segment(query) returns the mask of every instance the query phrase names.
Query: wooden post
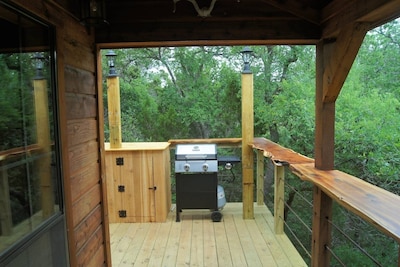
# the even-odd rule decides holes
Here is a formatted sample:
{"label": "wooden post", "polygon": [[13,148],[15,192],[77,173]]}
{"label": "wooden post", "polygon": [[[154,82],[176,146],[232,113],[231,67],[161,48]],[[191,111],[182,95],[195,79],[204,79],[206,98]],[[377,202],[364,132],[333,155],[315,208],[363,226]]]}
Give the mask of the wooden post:
{"label": "wooden post", "polygon": [[368,24],[355,23],[342,29],[335,42],[322,40],[317,44],[317,57],[316,62],[317,66],[316,89],[316,107],[315,111],[316,116],[315,135],[315,164],[316,168],[324,170],[330,170],[334,168],[334,148],[335,102],[339,94],[365,36],[368,28]]}
{"label": "wooden post", "polygon": [[242,195],[243,201],[243,219],[254,219],[254,173],[253,160],[254,162],[253,149],[248,145],[253,141],[254,137],[254,123],[253,100],[253,73],[242,73],[241,78],[242,76],[242,179],[243,191]]}
{"label": "wooden post", "polygon": [[7,235],[11,235],[12,233],[12,226],[13,228],[12,222],[11,205],[10,201],[9,188],[8,175],[6,167],[4,163],[4,159],[0,159],[0,235],[6,236]]}
{"label": "wooden post", "polygon": [[51,170],[51,140],[50,135],[49,112],[48,99],[47,84],[47,80],[43,78],[38,78],[33,81],[34,88],[35,104],[36,128],[38,146],[41,148],[40,152],[42,156],[37,162],[38,174],[40,178],[41,197],[42,213],[43,219],[47,218],[53,214],[54,214],[54,199]]}
{"label": "wooden post", "polygon": [[107,89],[108,107],[109,126],[110,136],[110,148],[122,148],[121,120],[120,101],[120,95],[119,76],[107,76],[107,83],[108,91]]}
{"label": "wooden post", "polygon": [[275,182],[274,191],[274,226],[275,234],[283,234],[284,232],[284,210],[285,206],[284,199],[285,174],[285,170],[283,165],[279,164],[274,164],[274,184]]}
{"label": "wooden post", "polygon": [[[323,99],[324,86],[327,86],[324,82],[324,70],[329,57],[328,55],[332,52],[333,44],[327,43],[321,41],[317,46],[316,65],[317,63],[316,92],[316,120],[315,153],[315,167],[324,170],[330,170],[334,168],[334,136],[335,114],[335,102],[325,102]],[[328,198],[317,186],[314,186],[313,205],[312,239],[311,266],[330,266],[330,254],[325,247],[330,246],[331,234],[331,228],[327,225],[326,217],[332,218],[332,199]]]}
{"label": "wooden post", "polygon": [[263,151],[261,150],[257,150],[257,205],[264,205],[264,158]]}
{"label": "wooden post", "polygon": [[312,241],[312,251],[311,266],[315,267],[324,266],[330,266],[330,260],[331,256],[329,252],[326,247],[331,245],[331,231],[332,225],[327,221],[332,219],[332,199],[316,186],[314,186],[313,201],[313,218]]}
{"label": "wooden post", "polygon": [[[316,56],[316,95],[315,110],[316,114],[315,137],[315,167],[322,170],[330,170],[334,169],[334,151],[335,121],[335,103],[360,47],[368,29],[368,25],[361,23],[355,23],[344,26],[340,31],[336,39],[332,41],[321,40],[317,43]],[[312,266],[330,266],[330,253],[326,251],[326,246],[330,246],[331,234],[331,228],[326,219],[332,217],[332,200],[323,192],[318,188],[314,186],[314,213],[312,237]]]}

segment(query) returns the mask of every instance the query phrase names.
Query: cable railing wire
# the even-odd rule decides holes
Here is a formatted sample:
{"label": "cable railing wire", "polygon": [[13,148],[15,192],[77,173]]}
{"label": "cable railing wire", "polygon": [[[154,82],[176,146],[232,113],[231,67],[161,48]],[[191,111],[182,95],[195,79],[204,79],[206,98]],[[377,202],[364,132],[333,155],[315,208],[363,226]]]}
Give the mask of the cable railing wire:
{"label": "cable railing wire", "polygon": [[348,240],[358,249],[366,256],[378,266],[382,266],[379,262],[364,249],[342,230],[331,221],[332,220],[327,219],[327,220],[330,224],[331,225],[340,233]]}
{"label": "cable railing wire", "polygon": [[291,234],[295,239],[300,246],[310,259],[311,259],[311,255],[309,251],[307,249],[303,244],[301,241],[287,223],[282,217],[278,217],[283,220],[284,224]]}
{"label": "cable railing wire", "polygon": [[299,191],[295,188],[289,184],[287,183],[285,183],[285,187],[286,186],[296,193],[297,194],[311,207],[313,207],[313,203],[303,196],[304,195],[299,192],[301,191]]}
{"label": "cable railing wire", "polygon": [[302,222],[300,223],[304,225],[302,226],[306,226],[304,227],[310,232],[308,233],[312,233],[312,230],[304,221],[292,208],[292,207],[285,202],[284,202],[286,207],[289,209],[298,220],[298,221]]}
{"label": "cable railing wire", "polygon": [[325,246],[325,247],[330,253],[337,261],[340,265],[345,267],[346,266],[336,254],[329,246]]}

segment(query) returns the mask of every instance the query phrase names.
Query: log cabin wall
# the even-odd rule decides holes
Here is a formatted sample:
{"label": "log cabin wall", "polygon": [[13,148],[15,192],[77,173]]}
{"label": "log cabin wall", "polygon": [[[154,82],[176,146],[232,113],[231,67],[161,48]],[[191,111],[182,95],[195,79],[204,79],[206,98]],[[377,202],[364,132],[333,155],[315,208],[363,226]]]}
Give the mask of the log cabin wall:
{"label": "log cabin wall", "polygon": [[111,266],[109,246],[108,220],[105,211],[106,203],[102,193],[100,146],[102,139],[99,132],[99,106],[97,94],[96,55],[93,30],[88,29],[80,24],[78,19],[69,14],[59,5],[52,1],[33,0],[29,1],[17,0],[12,3],[54,25],[56,30],[56,59],[57,75],[56,80],[59,97],[59,120],[61,139],[62,167],[64,194],[64,202],[67,224],[68,252],[71,266]]}

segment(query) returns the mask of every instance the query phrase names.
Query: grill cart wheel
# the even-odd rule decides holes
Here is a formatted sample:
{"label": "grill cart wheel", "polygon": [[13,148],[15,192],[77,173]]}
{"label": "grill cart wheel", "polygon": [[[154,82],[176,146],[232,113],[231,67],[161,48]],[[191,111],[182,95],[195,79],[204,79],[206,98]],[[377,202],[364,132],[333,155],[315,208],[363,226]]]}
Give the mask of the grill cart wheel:
{"label": "grill cart wheel", "polygon": [[222,218],[222,213],[218,211],[213,211],[211,215],[211,218],[213,222],[220,222]]}

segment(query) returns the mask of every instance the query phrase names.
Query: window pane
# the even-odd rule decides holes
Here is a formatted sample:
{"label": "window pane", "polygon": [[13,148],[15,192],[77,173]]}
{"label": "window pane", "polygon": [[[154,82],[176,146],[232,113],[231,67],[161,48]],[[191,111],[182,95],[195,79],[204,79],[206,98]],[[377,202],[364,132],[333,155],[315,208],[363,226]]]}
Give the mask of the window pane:
{"label": "window pane", "polygon": [[58,159],[56,151],[54,118],[55,112],[53,97],[51,32],[49,28],[0,4],[0,30],[6,37],[0,44],[0,209],[0,255],[30,233],[34,231],[55,215],[60,213],[58,190]]}

